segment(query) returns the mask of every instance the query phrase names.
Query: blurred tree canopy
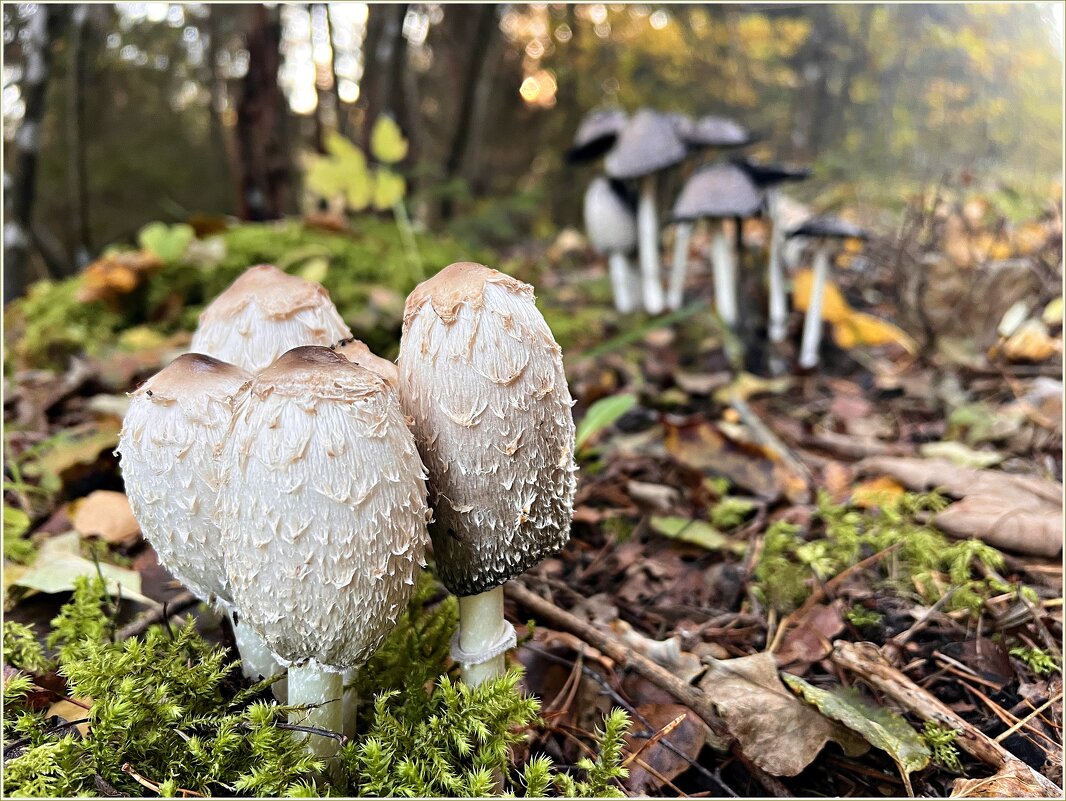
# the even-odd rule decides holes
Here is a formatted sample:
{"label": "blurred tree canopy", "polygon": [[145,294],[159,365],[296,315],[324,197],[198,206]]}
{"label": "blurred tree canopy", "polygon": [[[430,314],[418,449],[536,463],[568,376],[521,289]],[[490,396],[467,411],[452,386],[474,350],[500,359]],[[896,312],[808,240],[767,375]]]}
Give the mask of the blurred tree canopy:
{"label": "blurred tree canopy", "polygon": [[39,139],[32,212],[43,260],[27,275],[69,272],[112,241],[126,240],[151,219],[183,219],[196,212],[266,218],[305,209],[310,200],[301,187],[302,153],[321,148],[324,131],[336,128],[363,145],[374,120],[385,111],[395,117],[411,141],[411,154],[404,166],[413,215],[432,230],[446,222],[491,244],[575,222],[583,187],[561,160],[581,115],[599,105],[731,115],[761,134],[758,152],[777,158],[813,161],[821,177],[834,181],[859,174],[930,179],[949,169],[1056,177],[1061,166],[1063,57],[1060,20],[1050,3],[937,5],[667,4],[508,4],[494,5],[313,3],[269,6],[148,3],[51,6],[47,32],[48,76],[41,124],[27,118],[32,22],[37,4],[3,6],[5,181],[17,187],[18,154],[31,133]]}

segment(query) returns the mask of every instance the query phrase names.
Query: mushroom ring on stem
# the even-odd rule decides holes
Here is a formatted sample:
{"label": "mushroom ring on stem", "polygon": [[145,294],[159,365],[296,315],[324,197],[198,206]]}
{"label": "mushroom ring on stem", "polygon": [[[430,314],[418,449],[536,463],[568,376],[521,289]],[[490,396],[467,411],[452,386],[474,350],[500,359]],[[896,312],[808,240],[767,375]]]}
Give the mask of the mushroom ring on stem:
{"label": "mushroom ring on stem", "polygon": [[329,345],[353,335],[338,313],[325,289],[320,285],[286,273],[270,265],[257,265],[249,268],[210,304],[202,313],[191,343],[191,351],[205,353],[232,363],[252,372],[260,371],[291,348],[303,345]]}
{"label": "mushroom ring on stem", "polygon": [[[360,666],[386,638],[411,595],[428,540],[425,472],[394,390],[379,376],[325,347],[309,346],[291,349],[251,381],[235,410],[230,434],[221,451],[223,485],[218,508],[229,580],[242,615],[264,639],[279,662],[289,666],[289,704],[323,704],[302,720],[326,729],[341,731],[342,672]],[[336,741],[316,737],[311,748],[324,757],[336,750]]]}
{"label": "mushroom ring on stem", "polygon": [[465,667],[464,680],[475,684],[503,671],[503,652],[514,643],[513,629],[503,619],[502,585],[562,548],[568,542],[577,471],[573,456],[575,431],[561,351],[534,302],[533,287],[499,272],[471,262],[451,265],[415,289],[406,304],[399,360],[401,397],[429,475],[430,499],[436,516],[430,528],[438,574],[448,589],[460,597],[460,630],[452,652]]}

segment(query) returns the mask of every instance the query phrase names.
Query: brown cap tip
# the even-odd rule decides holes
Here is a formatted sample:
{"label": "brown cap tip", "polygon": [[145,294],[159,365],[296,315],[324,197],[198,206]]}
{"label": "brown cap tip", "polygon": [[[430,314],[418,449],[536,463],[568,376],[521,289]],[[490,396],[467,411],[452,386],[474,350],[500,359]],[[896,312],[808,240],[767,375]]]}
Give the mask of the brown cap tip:
{"label": "brown cap tip", "polygon": [[398,369],[395,364],[374,354],[364,342],[354,338],[342,340],[331,347],[333,351],[343,356],[349,361],[374,373],[394,386],[398,384]]}
{"label": "brown cap tip", "polygon": [[198,353],[187,353],[179,356],[131,393],[131,397],[146,397],[156,401],[173,401],[196,392],[205,392],[215,395],[220,393],[226,395],[231,394],[252,376],[238,367],[210,356]]}
{"label": "brown cap tip", "polygon": [[366,368],[352,362],[330,348],[322,346],[300,346],[286,352],[256,376],[252,385],[252,392],[258,395],[274,392],[284,395],[304,395],[321,398],[349,397],[353,394],[373,393],[381,390],[385,383],[384,379]]}
{"label": "brown cap tip", "polygon": [[418,285],[407,299],[404,316],[404,328],[415,314],[429,301],[441,321],[447,324],[456,320],[460,306],[467,303],[478,309],[483,304],[485,285],[496,284],[514,293],[527,295],[531,300],[534,295],[533,287],[499,271],[474,262],[459,262],[448,266],[429,279]]}
{"label": "brown cap tip", "polygon": [[330,302],[327,291],[320,285],[286,273],[271,265],[258,265],[249,268],[240,276],[203,311],[200,318],[201,323],[230,319],[236,316],[253,300],[269,318],[286,318],[303,309],[313,307],[324,302]]}

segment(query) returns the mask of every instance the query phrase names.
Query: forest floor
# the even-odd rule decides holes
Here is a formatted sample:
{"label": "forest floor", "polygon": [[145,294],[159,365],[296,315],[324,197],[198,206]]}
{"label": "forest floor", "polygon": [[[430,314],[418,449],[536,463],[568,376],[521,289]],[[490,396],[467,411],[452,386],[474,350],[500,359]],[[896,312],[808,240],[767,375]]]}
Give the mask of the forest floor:
{"label": "forest floor", "polygon": [[[518,249],[507,264],[537,287],[538,302],[562,343],[579,426],[579,484],[570,545],[509,585],[507,613],[518,629],[525,687],[541,699],[542,719],[514,755],[517,762],[545,752],[561,765],[576,765],[606,711],[620,705],[632,716],[624,790],[631,795],[764,796],[1034,795],[1062,782],[1062,534],[1061,199],[1037,220],[997,226],[994,210],[928,197],[913,208],[896,232],[844,257],[835,277],[842,304],[902,325],[915,341],[869,347],[844,333],[846,313],[827,325],[820,366],[810,371],[791,370],[792,344],[772,357],[785,367],[773,376],[741,371],[735,338],[723,334],[710,311],[709,273],[696,238],[686,307],[658,319],[610,312],[604,264],[574,242]],[[101,567],[122,586],[121,623],[150,613],[198,615],[208,636],[230,642],[211,614],[196,609],[156,560],[125,505],[114,447],[127,392],[182,348],[188,337],[180,333],[76,358],[60,372],[23,367],[5,377],[5,584],[7,618],[47,630],[78,574]],[[986,263],[1025,260],[1024,290],[1014,299]],[[793,312],[789,342],[798,340],[801,314]]]}

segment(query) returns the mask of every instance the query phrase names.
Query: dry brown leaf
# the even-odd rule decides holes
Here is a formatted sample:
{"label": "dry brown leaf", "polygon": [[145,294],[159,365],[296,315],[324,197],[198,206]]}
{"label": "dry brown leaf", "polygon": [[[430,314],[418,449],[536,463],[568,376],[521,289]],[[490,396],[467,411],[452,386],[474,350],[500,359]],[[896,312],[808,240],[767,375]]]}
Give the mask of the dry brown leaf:
{"label": "dry brown leaf", "polygon": [[934,522],[947,533],[957,537],[976,537],[997,547],[1022,553],[1055,557],[1063,548],[1063,488],[1061,483],[1034,477],[1015,475],[993,470],[977,470],[961,467],[943,459],[872,457],[859,463],[858,468],[861,473],[887,475],[915,492],[940,488],[952,497],[964,499],[937,515]]}
{"label": "dry brown leaf", "polygon": [[998,353],[1011,362],[1041,362],[1048,359],[1062,351],[1062,340],[1050,336],[1043,321],[1038,319],[1031,319],[1026,321],[1008,338],[998,348]]}
{"label": "dry brown leaf", "polygon": [[889,477],[884,476],[854,485],[851,496],[851,502],[861,508],[872,509],[881,507],[904,493],[904,487]]}
{"label": "dry brown leaf", "polygon": [[811,763],[830,740],[837,742],[849,756],[857,756],[870,748],[865,741],[842,725],[830,720],[792,694],[780,680],[773,655],[763,653],[750,656],[714,662],[700,682],[700,687],[712,701],[745,755],[766,772],[776,776],[795,776]]}
{"label": "dry brown leaf", "polygon": [[684,465],[708,474],[724,476],[737,486],[767,501],[775,500],[792,487],[791,474],[784,465],[771,459],[760,446],[745,443],[726,437],[719,428],[706,422],[700,422],[694,425],[676,426],[667,423],[664,442],[667,452]]}
{"label": "dry brown leaf", "polygon": [[[45,714],[46,718],[57,716],[65,721],[83,720],[88,717],[89,711],[88,707],[92,707],[92,698],[75,698],[72,700],[62,699],[55,702],[49,707]],[[87,735],[89,723],[81,723],[74,727],[83,737]]]}
{"label": "dry brown leaf", "polygon": [[622,620],[615,620],[609,625],[618,638],[628,647],[652,660],[686,682],[689,682],[703,671],[702,661],[696,655],[682,650],[680,638],[675,636],[665,640],[657,640],[647,637]]}
{"label": "dry brown leaf", "polygon": [[125,251],[104,256],[87,266],[83,274],[82,286],[78,291],[76,298],[79,302],[103,301],[113,306],[122,295],[130,293],[151,273],[163,266],[159,258],[148,251]]}
{"label": "dry brown leaf", "polygon": [[[707,740],[708,726],[691,710],[684,706],[672,703],[660,704],[643,704],[636,707],[637,719],[633,722],[636,729],[645,728],[639,722],[642,718],[651,730],[642,732],[646,736],[638,737],[631,734],[627,735],[627,751],[638,756],[629,765],[630,774],[626,784],[631,794],[638,797],[661,795],[662,782],[658,776],[670,781],[689,769],[698,757]],[[671,728],[658,742],[648,744],[648,738],[664,728],[672,725],[680,716],[684,716],[682,720]]]}
{"label": "dry brown leaf", "polygon": [[71,517],[75,530],[83,537],[99,537],[111,545],[127,547],[135,543],[140,536],[140,527],[133,515],[127,498],[124,493],[102,490],[98,490],[74,504]]}
{"label": "dry brown leaf", "polygon": [[950,798],[1056,798],[1046,785],[1033,781],[1033,771],[1019,760],[1009,760],[995,775],[981,779],[967,779],[961,778],[954,780]]}

